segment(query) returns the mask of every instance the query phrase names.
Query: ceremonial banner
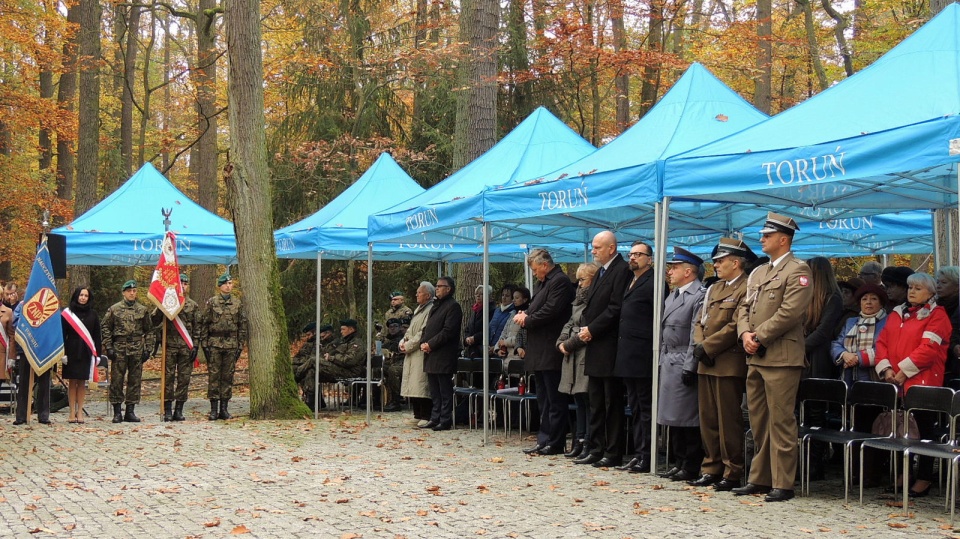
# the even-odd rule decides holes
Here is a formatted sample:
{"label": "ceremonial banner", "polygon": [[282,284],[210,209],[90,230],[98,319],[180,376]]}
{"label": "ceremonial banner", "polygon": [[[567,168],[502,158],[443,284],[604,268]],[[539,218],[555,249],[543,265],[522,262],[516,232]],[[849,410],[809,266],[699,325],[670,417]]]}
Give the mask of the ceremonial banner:
{"label": "ceremonial banner", "polygon": [[168,230],[163,241],[160,259],[154,272],[147,296],[165,315],[168,319],[173,320],[183,307],[185,301],[176,254],[176,236]]}
{"label": "ceremonial banner", "polygon": [[16,339],[37,376],[43,374],[57,363],[64,354],[61,316],[52,267],[45,238],[39,247],[24,296],[24,302],[18,307],[21,311],[16,328]]}

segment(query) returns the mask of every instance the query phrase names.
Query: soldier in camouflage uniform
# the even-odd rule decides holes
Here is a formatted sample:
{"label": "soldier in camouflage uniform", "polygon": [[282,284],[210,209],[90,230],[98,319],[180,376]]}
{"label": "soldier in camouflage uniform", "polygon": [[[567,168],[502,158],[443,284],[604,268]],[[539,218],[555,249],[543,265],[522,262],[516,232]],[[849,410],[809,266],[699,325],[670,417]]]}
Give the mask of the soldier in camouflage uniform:
{"label": "soldier in camouflage uniform", "polygon": [[[382,352],[384,360],[384,372],[385,380],[389,393],[389,403],[383,410],[387,412],[399,411],[402,407],[401,386],[404,358],[404,354],[399,351],[399,345],[405,334],[402,319],[391,318],[387,320],[387,333],[383,339]],[[409,318],[406,325],[409,326]]]}
{"label": "soldier in camouflage uniform", "polygon": [[366,351],[356,339],[357,333],[357,322],[351,318],[340,321],[340,328],[341,338],[331,345],[329,351],[323,354],[323,361],[320,362],[319,381],[325,383],[334,383],[337,379],[365,377],[366,361]]}
{"label": "soldier in camouflage uniform", "polygon": [[[315,399],[315,357],[315,336],[311,336],[300,349],[294,357],[292,362],[295,379],[303,393],[303,399],[310,409],[314,411]],[[320,340],[320,352],[321,356],[331,350],[331,345],[334,341],[333,336],[333,329],[331,325],[327,324],[320,327],[318,331]],[[304,332],[309,332],[315,329],[315,322],[304,328]],[[321,408],[325,407],[321,394]]]}
{"label": "soldier in camouflage uniform", "polygon": [[[199,305],[189,297],[189,277],[185,274],[181,274],[180,279],[183,289],[185,300],[184,305],[178,316],[193,344],[192,350],[187,344],[174,324],[156,307],[151,315],[151,320],[158,328],[158,339],[162,329],[161,322],[165,323],[167,336],[164,389],[164,410],[163,421],[184,421],[183,408],[188,396],[194,361],[198,355],[200,338]],[[174,409],[173,400],[176,404]]]}
{"label": "soldier in camouflage uniform", "polygon": [[413,317],[413,312],[411,308],[405,305],[405,298],[402,292],[398,291],[393,291],[390,295],[390,300],[391,306],[385,314],[384,319],[386,322],[385,327],[389,327],[389,321],[395,319],[400,321],[403,333],[407,330]]}
{"label": "soldier in camouflage uniform", "polygon": [[216,280],[220,293],[206,301],[201,317],[200,342],[207,360],[208,376],[208,398],[212,407],[207,419],[212,421],[217,419],[226,420],[232,417],[228,411],[228,403],[231,397],[236,363],[247,340],[247,319],[240,299],[231,295],[233,283],[229,274],[223,274]]}
{"label": "soldier in camouflage uniform", "polygon": [[[137,302],[137,283],[133,280],[127,280],[122,287],[123,300],[111,306],[107,311],[101,324],[102,342],[103,348],[110,359],[111,370],[109,394],[109,399],[114,411],[113,423],[128,422],[141,422],[135,414],[135,406],[139,403],[141,395],[142,365],[149,357],[155,342],[154,326],[151,321],[147,307]],[[126,403],[126,413],[121,415],[121,403]],[[126,390],[123,389],[126,378]]]}

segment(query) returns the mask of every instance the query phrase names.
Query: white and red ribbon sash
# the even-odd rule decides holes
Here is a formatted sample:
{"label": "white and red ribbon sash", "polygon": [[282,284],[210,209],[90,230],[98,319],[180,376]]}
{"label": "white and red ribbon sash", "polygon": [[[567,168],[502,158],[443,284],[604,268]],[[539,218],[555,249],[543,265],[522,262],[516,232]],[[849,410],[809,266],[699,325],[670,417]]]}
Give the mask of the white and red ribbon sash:
{"label": "white and red ribbon sash", "polygon": [[63,317],[82,339],[90,350],[92,355],[95,357],[97,356],[97,351],[92,337],[89,331],[79,318],[68,308],[64,308],[61,313]]}
{"label": "white and red ribbon sash", "polygon": [[177,316],[173,319],[173,323],[178,332],[190,350],[194,350],[194,344],[191,338],[187,329],[179,316]]}
{"label": "white and red ribbon sash", "polygon": [[8,343],[5,332],[5,327],[4,329],[1,325],[0,328],[0,346],[1,346],[6,350],[9,348]]}

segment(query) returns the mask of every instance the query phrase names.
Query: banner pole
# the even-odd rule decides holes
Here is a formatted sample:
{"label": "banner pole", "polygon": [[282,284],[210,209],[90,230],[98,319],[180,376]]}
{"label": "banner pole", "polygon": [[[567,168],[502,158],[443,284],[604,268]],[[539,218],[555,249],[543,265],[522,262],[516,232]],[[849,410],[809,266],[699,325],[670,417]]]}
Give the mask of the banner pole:
{"label": "banner pole", "polygon": [[[28,424],[30,423],[32,414],[33,398],[33,390],[35,383],[35,373],[32,366],[28,364],[29,376],[29,383],[27,387],[27,399],[26,422]],[[27,361],[26,357],[21,360]]]}

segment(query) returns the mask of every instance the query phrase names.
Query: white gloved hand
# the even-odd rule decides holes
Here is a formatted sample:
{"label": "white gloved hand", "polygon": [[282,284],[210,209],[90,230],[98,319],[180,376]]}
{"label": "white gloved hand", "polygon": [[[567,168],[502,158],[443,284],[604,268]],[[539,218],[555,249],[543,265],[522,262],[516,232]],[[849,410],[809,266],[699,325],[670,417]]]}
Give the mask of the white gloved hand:
{"label": "white gloved hand", "polygon": [[13,359],[7,359],[6,362],[6,369],[9,370],[13,370],[15,367],[15,360]]}
{"label": "white gloved hand", "polygon": [[68,365],[68,358],[65,354],[62,358],[62,362],[61,360],[62,365]]}

